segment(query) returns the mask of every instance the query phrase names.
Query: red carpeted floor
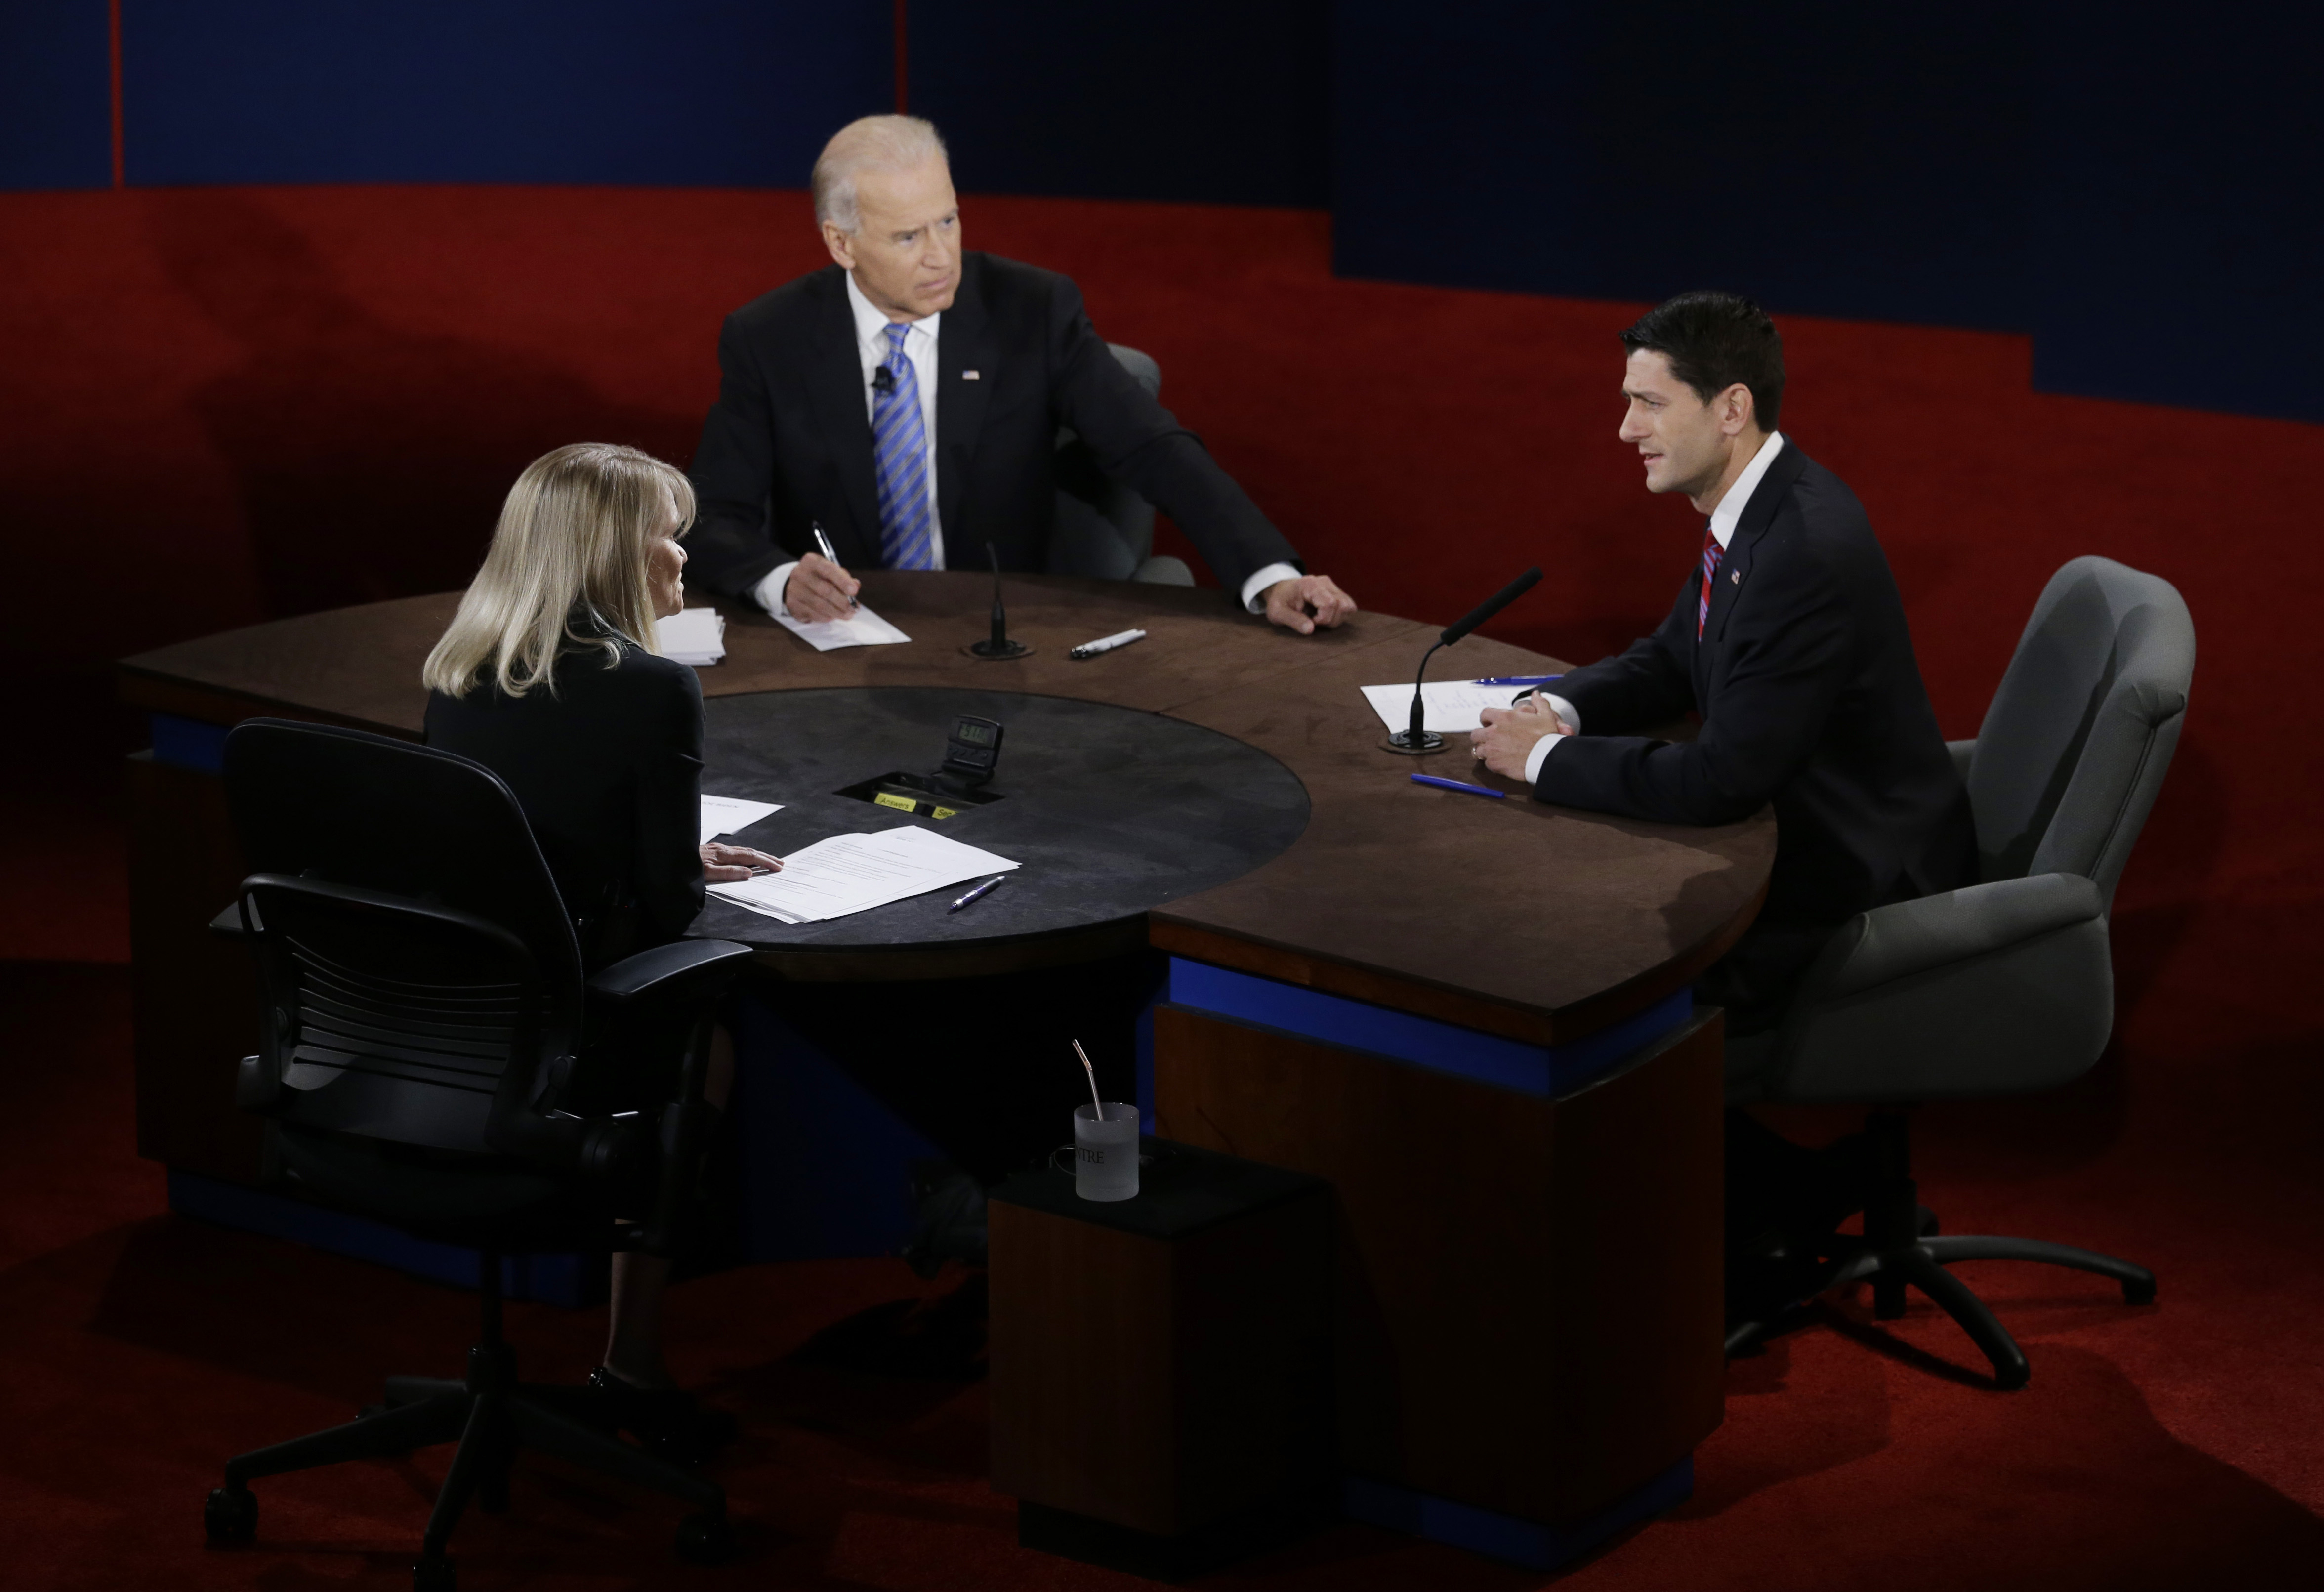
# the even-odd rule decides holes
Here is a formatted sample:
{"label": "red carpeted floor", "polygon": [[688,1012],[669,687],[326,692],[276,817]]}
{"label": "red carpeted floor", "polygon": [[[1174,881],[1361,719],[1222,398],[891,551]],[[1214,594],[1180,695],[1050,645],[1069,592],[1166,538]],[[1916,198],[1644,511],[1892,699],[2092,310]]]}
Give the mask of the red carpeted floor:
{"label": "red carpeted floor", "polygon": [[[137,728],[106,706],[106,659],[265,616],[461,582],[514,470],[546,446],[586,436],[636,441],[683,460],[713,390],[719,314],[816,261],[800,195],[571,190],[326,189],[0,197],[0,525],[22,591],[5,634],[12,767],[0,798],[0,1319],[12,1354],[0,1390],[0,1583],[46,1587],[397,1586],[441,1457],[272,1483],[258,1550],[225,1556],[199,1549],[198,1502],[226,1452],[337,1419],[389,1370],[451,1366],[469,1325],[466,1298],[364,1266],[174,1220],[129,1141],[125,898],[114,771]],[[1786,431],[1857,487],[1892,554],[1947,732],[1971,734],[2034,595],[2064,558],[2098,551],[2169,575],[2189,596],[2202,649],[2187,736],[2118,902],[2119,1041],[2091,1077],[2053,1098],[1926,1113],[1923,1181],[1952,1231],[1998,1229],[2115,1249],[2162,1274],[2160,1303],[2129,1311],[2101,1284],[2006,1265],[1969,1273],[2028,1345],[2034,1383],[2016,1396],[1975,1386],[1967,1341],[1924,1310],[1886,1333],[1854,1305],[1731,1370],[1728,1424],[1702,1451],[1697,1499],[1566,1578],[1582,1588],[2309,1586],[2324,1557],[2321,1027],[2307,984],[2324,883],[2315,793],[2324,762],[2302,705],[2318,428],[2033,394],[2023,338],[1789,318]],[[1662,611],[1700,533],[1682,505],[1646,497],[1614,434],[1619,329],[1637,308],[1333,281],[1324,219],[1295,213],[982,198],[966,210],[971,243],[1072,272],[1104,334],[1158,356],[1166,394],[1309,555],[1370,606],[1444,620],[1531,560],[1553,575],[1496,633],[1572,658],[1620,643]],[[745,1270],[687,1284],[677,1310],[680,1364],[743,1416],[747,1436],[724,1471],[747,1527],[744,1566],[680,1578],[658,1507],[544,1467],[523,1473],[512,1513],[463,1529],[467,1585],[540,1587],[715,1583],[916,1588],[1124,1585],[1015,1550],[1009,1504],[983,1488],[978,1389],[841,1369],[801,1350],[820,1330],[925,1290],[892,1263]],[[1535,1578],[1350,1526],[1222,1582],[1270,1587],[1521,1587]],[[530,1309],[516,1319],[534,1373],[577,1375],[592,1360],[594,1319]]]}

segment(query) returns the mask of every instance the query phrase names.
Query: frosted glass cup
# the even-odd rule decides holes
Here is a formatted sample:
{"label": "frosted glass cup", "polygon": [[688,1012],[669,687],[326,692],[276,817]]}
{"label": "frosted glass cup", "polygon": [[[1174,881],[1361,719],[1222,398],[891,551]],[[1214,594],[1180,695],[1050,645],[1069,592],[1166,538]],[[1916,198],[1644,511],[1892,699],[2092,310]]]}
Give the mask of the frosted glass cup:
{"label": "frosted glass cup", "polygon": [[1097,1119],[1095,1106],[1076,1106],[1074,1123],[1076,1192],[1081,1199],[1100,1201],[1120,1201],[1136,1197],[1139,1188],[1139,1115],[1135,1105],[1106,1102],[1103,1119]]}

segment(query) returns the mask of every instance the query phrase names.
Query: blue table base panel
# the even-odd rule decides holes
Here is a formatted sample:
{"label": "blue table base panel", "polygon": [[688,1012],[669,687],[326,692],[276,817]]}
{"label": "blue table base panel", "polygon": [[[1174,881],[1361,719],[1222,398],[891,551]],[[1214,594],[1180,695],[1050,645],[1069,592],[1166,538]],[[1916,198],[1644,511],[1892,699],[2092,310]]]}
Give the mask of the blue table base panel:
{"label": "blue table base panel", "polygon": [[1344,1481],[1341,1509],[1347,1519],[1441,1542],[1536,1571],[1554,1570],[1582,1556],[1622,1531],[1683,1503],[1693,1492],[1693,1460],[1691,1455],[1618,1499],[1582,1517],[1552,1524],[1527,1521],[1367,1477],[1349,1476]]}
{"label": "blue table base panel", "polygon": [[[287,1196],[173,1169],[168,1174],[169,1204],[174,1213],[239,1230],[294,1241],[326,1252],[381,1264],[466,1291],[475,1288],[477,1255],[475,1250],[419,1239],[389,1226]],[[608,1258],[601,1254],[549,1253],[504,1255],[502,1279],[506,1298],[579,1308],[603,1303],[607,1296]]]}
{"label": "blue table base panel", "polygon": [[[1683,989],[1623,1022],[1564,1046],[1543,1047],[1211,965],[1173,958],[1167,1000],[1195,1010],[1552,1100],[1571,1095],[1613,1070],[1646,1046],[1685,1023],[1692,1014],[1692,995]],[[1151,1120],[1151,1041],[1148,1037],[1140,1104]]]}

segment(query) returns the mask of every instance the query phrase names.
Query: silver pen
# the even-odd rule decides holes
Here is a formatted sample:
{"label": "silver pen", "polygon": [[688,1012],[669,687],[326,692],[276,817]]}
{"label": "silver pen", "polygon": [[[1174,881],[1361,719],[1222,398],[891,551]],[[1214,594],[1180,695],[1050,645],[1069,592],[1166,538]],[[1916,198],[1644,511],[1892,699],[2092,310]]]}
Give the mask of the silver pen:
{"label": "silver pen", "polygon": [[[811,531],[821,556],[835,567],[840,564],[832,544],[819,522],[811,522]],[[850,609],[861,606],[856,599],[850,597]]]}
{"label": "silver pen", "polygon": [[1145,630],[1133,628],[1069,649],[1068,657],[1076,660],[1085,660],[1143,639],[1148,634]]}

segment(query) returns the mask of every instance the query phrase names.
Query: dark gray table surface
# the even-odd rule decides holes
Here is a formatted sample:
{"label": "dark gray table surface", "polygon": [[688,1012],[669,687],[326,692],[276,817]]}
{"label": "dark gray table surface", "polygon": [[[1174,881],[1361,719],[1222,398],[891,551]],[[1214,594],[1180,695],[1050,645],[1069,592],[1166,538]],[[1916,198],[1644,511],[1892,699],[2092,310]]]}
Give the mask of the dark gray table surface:
{"label": "dark gray table surface", "polygon": [[[1006,883],[956,914],[946,911],[966,884],[825,921],[794,926],[713,897],[691,932],[771,949],[849,950],[969,945],[1061,934],[1135,919],[1166,902],[1232,880],[1279,855],[1305,829],[1310,802],[1303,783],[1273,756],[1221,733],[1149,712],[1065,698],[954,688],[863,688],[788,690],[714,698],[706,701],[705,792],[784,803],[783,809],[732,838],[779,856],[833,835],[918,825],[1019,863]],[[994,719],[1006,728],[998,773],[986,789],[1002,800],[941,821],[836,795],[841,789],[893,772],[931,773],[940,761],[951,721],[964,712]]]}

